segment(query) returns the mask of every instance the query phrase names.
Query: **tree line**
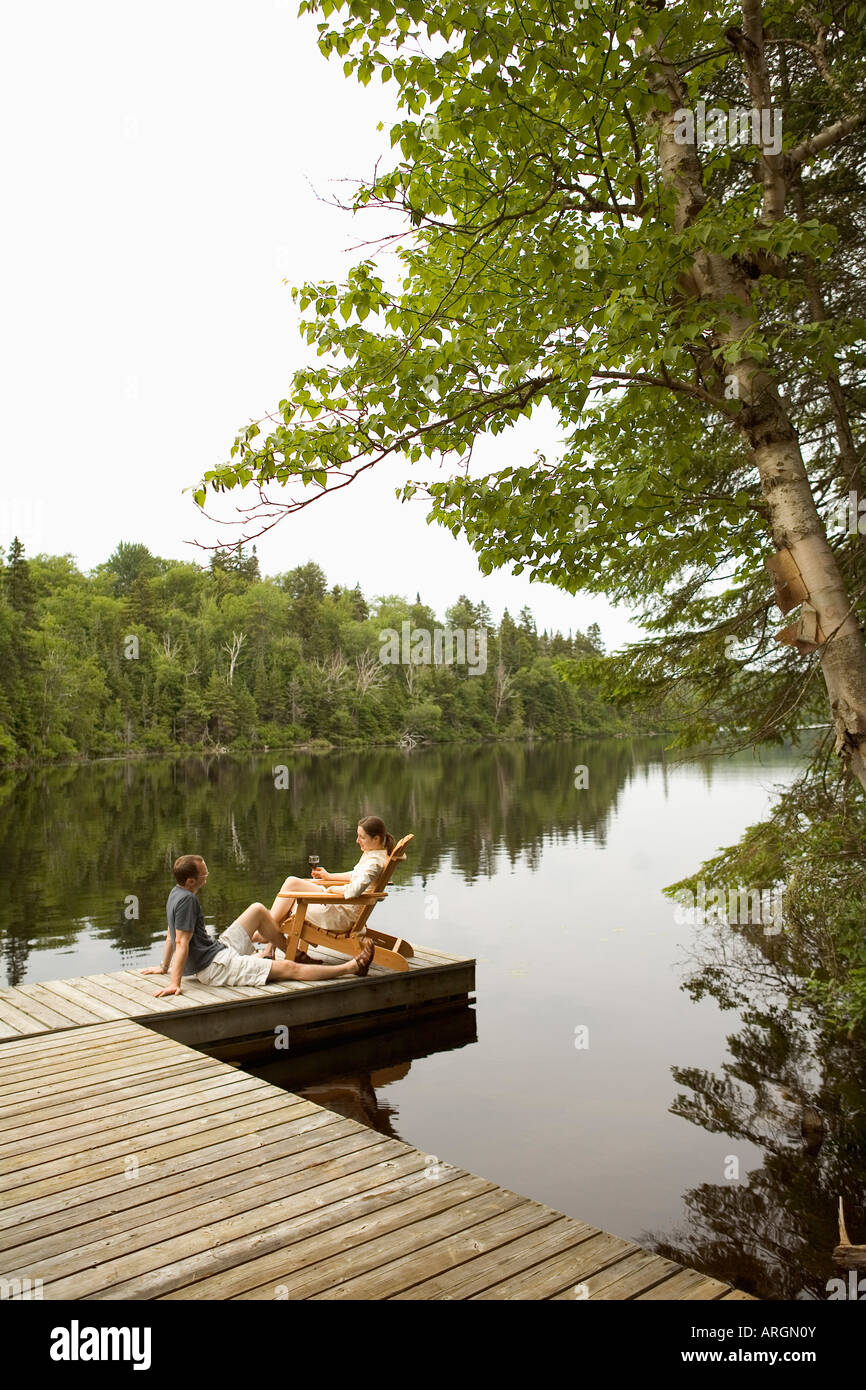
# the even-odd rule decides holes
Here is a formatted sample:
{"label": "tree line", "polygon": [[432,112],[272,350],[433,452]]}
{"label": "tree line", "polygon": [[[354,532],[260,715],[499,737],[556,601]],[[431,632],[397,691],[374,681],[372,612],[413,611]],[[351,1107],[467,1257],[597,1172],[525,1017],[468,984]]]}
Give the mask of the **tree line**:
{"label": "tree line", "polygon": [[107,561],[84,574],[70,555],[28,557],[16,538],[0,563],[0,763],[172,752],[187,749],[254,749],[314,743],[398,743],[634,732],[627,716],[600,692],[599,668],[606,661],[598,625],[570,634],[539,632],[528,608],[495,624],[486,605],[461,596],[445,615],[446,631],[484,633],[483,662],[476,662],[383,659],[383,635],[443,631],[429,605],[393,594],[367,599],[360,588],[329,587],[323,570],[312,561],[270,578],[261,575],[256,554],[239,547],[214,551],[207,566],[161,558],[140,543],[121,542]]}

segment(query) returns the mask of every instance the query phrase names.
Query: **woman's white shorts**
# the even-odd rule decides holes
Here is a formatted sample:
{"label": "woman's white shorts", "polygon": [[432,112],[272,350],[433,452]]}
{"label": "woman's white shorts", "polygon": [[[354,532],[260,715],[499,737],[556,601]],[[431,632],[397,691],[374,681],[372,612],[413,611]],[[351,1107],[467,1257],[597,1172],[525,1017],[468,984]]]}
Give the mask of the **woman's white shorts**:
{"label": "woman's white shorts", "polygon": [[272,962],[258,955],[250,937],[243,927],[236,921],[229,926],[217,939],[224,949],[201,971],[194,978],[205,985],[228,986],[259,986],[267,983]]}

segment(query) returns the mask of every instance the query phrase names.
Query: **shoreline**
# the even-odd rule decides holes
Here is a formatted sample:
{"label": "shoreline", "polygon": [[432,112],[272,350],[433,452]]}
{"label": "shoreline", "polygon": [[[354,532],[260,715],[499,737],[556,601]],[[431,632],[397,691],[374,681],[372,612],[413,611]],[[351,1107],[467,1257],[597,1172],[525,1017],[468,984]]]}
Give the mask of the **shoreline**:
{"label": "shoreline", "polygon": [[409,745],[391,739],[382,741],[359,739],[337,742],[326,740],[311,740],[303,743],[273,744],[242,748],[229,746],[205,747],[180,746],[157,751],[144,750],[57,759],[37,759],[0,763],[0,772],[20,770],[91,766],[109,762],[179,761],[188,758],[237,758],[249,756],[262,756],[278,752],[297,754],[325,755],[335,752],[362,752],[369,749],[392,749],[407,752],[423,749],[518,744],[528,745],[586,739],[590,740],[615,739],[620,741],[643,738],[651,739],[672,737],[676,731],[654,730],[621,732],[571,732],[557,736],[546,735],[537,738],[526,734],[497,738],[479,736],[442,740],[420,739]]}

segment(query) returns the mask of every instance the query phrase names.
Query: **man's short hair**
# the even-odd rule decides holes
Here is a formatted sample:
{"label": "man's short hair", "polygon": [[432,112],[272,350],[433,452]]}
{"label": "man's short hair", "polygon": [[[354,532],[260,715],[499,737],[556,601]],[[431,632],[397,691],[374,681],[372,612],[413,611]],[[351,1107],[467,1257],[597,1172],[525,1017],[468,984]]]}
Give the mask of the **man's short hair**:
{"label": "man's short hair", "polygon": [[198,878],[201,871],[202,857],[198,855],[183,855],[176,860],[173,866],[173,873],[178,885],[183,886],[189,878]]}

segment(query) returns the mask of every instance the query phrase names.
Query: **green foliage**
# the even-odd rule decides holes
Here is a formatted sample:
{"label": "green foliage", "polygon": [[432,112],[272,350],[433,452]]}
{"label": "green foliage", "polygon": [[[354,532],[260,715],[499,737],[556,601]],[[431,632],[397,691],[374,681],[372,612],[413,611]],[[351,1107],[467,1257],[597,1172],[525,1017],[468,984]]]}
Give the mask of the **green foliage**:
{"label": "green foliage", "polygon": [[446,616],[452,627],[487,630],[486,671],[470,675],[467,664],[393,665],[380,660],[384,629],[437,629],[436,614],[420,601],[385,595],[369,603],[359,588],[331,588],[320,566],[311,561],[273,579],[261,579],[256,557],[237,548],[217,553],[207,568],[154,557],[144,545],[123,543],[90,576],[80,573],[68,556],[27,558],[17,542],[0,577],[0,763],[207,749],[255,749],[299,743],[358,744],[430,741],[631,731],[628,718],[599,696],[593,680],[581,674],[598,649],[598,634],[537,634],[530,613],[522,614],[519,629],[506,612],[497,630],[486,607],[462,595]]}
{"label": "green foliage", "polygon": [[[700,145],[701,204],[678,219],[658,161],[658,115],[672,104],[655,80],[659,44],[676,72],[684,107],[749,111],[754,101],[743,59],[740,5],[717,10],[674,0],[661,7],[597,0],[585,9],[548,0],[460,7],[447,0],[378,4],[349,0],[304,0],[301,10],[316,18],[319,48],[365,85],[376,75],[396,90],[400,118],[391,130],[392,161],[355,192],[353,206],[390,208],[398,220],[381,266],[370,254],[351,269],[345,283],[302,284],[295,291],[312,362],[295,373],[266,435],[255,423],[238,434],[228,463],[205,474],[197,498],[252,482],[311,486],[317,496],[390,454],[408,463],[402,497],[428,496],[431,520],[468,537],[483,573],[508,565],[568,590],[601,592],[639,605],[650,640],[619,663],[622,691],[654,704],[677,685],[684,742],[735,728],[755,740],[786,737],[825,697],[812,662],[775,643],[766,502],[741,425],[742,402],[729,392],[731,366],[747,357],[762,366],[783,397],[822,518],[856,481],[851,459],[863,456],[866,270],[863,258],[866,48],[860,3],[821,14],[786,0],[763,6],[769,80],[785,156],[820,132],[855,123],[803,164],[778,221],[763,216],[765,165],[751,139]],[[560,454],[476,475],[460,466],[482,434],[498,435],[544,404],[560,426]],[[733,287],[727,298],[696,292],[683,281],[699,251],[723,257]],[[858,536],[831,537],[855,606],[866,591],[866,550]],[[734,341],[727,334],[734,314],[746,325]],[[853,445],[846,463],[839,439],[847,427]],[[429,460],[446,467],[413,476]]]}
{"label": "green foliage", "polygon": [[[866,805],[843,783],[832,787],[817,772],[811,772],[779,798],[767,820],[749,828],[738,845],[724,849],[695,874],[665,889],[671,897],[684,888],[694,893],[700,879],[726,890],[783,888],[783,929],[779,935],[767,936],[760,925],[735,928],[750,966],[741,973],[751,982],[772,967],[779,981],[779,996],[787,995],[789,1008],[815,1008],[826,1027],[841,1034],[862,1036],[866,1027],[866,935],[863,930],[863,904],[866,899],[866,866],[862,857],[866,831]],[[691,982],[692,995],[713,994],[725,1008],[754,1002],[749,990],[737,990],[732,983],[732,948],[719,954],[720,965],[707,967]]]}
{"label": "green foliage", "polygon": [[120,542],[111,556],[96,572],[102,576],[111,584],[111,592],[116,596],[126,596],[140,581],[145,581],[157,575],[164,566],[158,558],[152,555],[147,546],[141,543]]}

